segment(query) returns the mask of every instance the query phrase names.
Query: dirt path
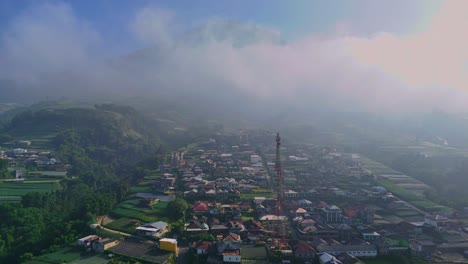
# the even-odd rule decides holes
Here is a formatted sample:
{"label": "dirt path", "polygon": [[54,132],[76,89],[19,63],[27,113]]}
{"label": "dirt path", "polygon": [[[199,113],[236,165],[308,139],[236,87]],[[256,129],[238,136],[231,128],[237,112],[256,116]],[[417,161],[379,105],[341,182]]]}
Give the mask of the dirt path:
{"label": "dirt path", "polygon": [[132,235],[127,233],[126,233],[111,229],[107,228],[102,225],[105,225],[110,223],[115,220],[111,218],[110,218],[106,215],[102,215],[104,216],[99,216],[97,220],[97,225],[98,223],[101,229],[112,233],[117,234],[128,237]]}

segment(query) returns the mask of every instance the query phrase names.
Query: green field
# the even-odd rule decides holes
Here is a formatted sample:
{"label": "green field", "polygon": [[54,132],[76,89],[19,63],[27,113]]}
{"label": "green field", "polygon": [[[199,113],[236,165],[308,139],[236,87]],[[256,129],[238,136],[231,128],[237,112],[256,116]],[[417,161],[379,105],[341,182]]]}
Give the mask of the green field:
{"label": "green field", "polygon": [[115,216],[120,217],[135,219],[145,222],[162,221],[167,221],[166,212],[169,203],[165,202],[159,202],[152,206],[152,208],[146,207],[140,207],[136,206],[138,200],[129,200],[120,204],[119,207],[111,211],[111,214]]}
{"label": "green field", "polygon": [[411,201],[409,202],[419,208],[423,209],[423,210],[431,212],[446,211],[451,211],[451,209],[447,207],[443,206],[427,200],[423,200],[425,201]]}
{"label": "green field", "polygon": [[136,227],[135,226],[131,221],[133,219],[123,217],[119,219],[114,221],[104,226],[107,228],[114,230],[120,231],[126,233],[131,234],[135,231]]}
{"label": "green field", "polygon": [[151,191],[151,186],[134,186],[130,188],[130,193],[149,192]]}
{"label": "green field", "polygon": [[19,183],[14,183],[4,182],[0,183],[0,201],[3,200],[14,199],[11,197],[20,197],[25,195],[31,192],[39,192],[43,193],[59,189],[60,185],[58,181],[24,181],[23,183],[17,182]]}
{"label": "green field", "polygon": [[400,217],[418,216],[420,215],[420,213],[414,210],[408,209],[410,210],[397,210],[393,213],[396,213],[394,214]]}
{"label": "green field", "polygon": [[36,262],[27,262],[28,264],[37,263],[51,263],[55,264],[67,263],[71,263],[79,259],[80,259],[80,251],[73,249],[65,249],[56,252],[40,256],[36,258]]}
{"label": "green field", "polygon": [[109,260],[106,255],[102,254],[95,255],[91,254],[93,255],[80,256],[82,257],[78,260],[73,261],[71,264],[106,264],[110,261]]}
{"label": "green field", "polygon": [[255,197],[262,197],[269,198],[273,197],[273,193],[271,192],[260,193],[256,192],[258,193],[241,193],[240,195],[240,199],[243,200],[250,200],[254,198]]}
{"label": "green field", "polygon": [[244,245],[243,245],[241,249],[241,255],[243,259],[254,260],[267,260],[268,258],[267,252],[265,246]]}
{"label": "green field", "polygon": [[122,238],[124,236],[107,230],[102,229],[98,229],[96,233],[98,236],[106,238],[116,239],[118,240]]}
{"label": "green field", "polygon": [[361,163],[363,168],[375,174],[400,174],[399,172],[392,169],[382,164],[361,156]]}
{"label": "green field", "polygon": [[21,200],[21,196],[0,196],[0,203],[7,202],[20,202]]}
{"label": "green field", "polygon": [[25,264],[60,264],[64,263],[77,264],[108,264],[109,260],[106,255],[102,254],[96,254],[92,253],[81,256],[79,252],[71,250],[64,250],[57,252],[40,256],[36,260],[25,262]]}

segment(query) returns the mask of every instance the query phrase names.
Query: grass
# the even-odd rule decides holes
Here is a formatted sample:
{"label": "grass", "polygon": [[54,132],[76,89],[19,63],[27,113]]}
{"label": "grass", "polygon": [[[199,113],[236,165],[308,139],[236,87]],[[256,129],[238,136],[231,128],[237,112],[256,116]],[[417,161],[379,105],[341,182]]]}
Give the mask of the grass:
{"label": "grass", "polygon": [[402,217],[415,216],[419,216],[420,214],[420,213],[414,210],[397,210],[394,212],[396,216]]}
{"label": "grass", "polygon": [[72,264],[105,264],[109,263],[109,260],[106,255],[102,254],[92,254],[90,255],[82,256],[79,260],[73,261]]}
{"label": "grass", "polygon": [[56,181],[36,181],[30,182],[26,181],[22,183],[0,183],[0,197],[24,196],[28,193],[33,192],[39,192],[43,193],[55,190],[59,188],[60,184]]}
{"label": "grass", "polygon": [[123,236],[119,234],[108,231],[106,230],[100,229],[98,230],[97,231],[97,235],[106,238],[116,239],[118,240],[122,238]]}
{"label": "grass", "polygon": [[447,241],[449,243],[465,242],[467,240],[461,236],[461,235],[453,233],[454,234],[447,233],[443,233],[442,236],[443,240]]}
{"label": "grass", "polygon": [[403,221],[403,219],[395,215],[391,215],[391,214],[389,215],[382,215],[384,220],[391,223],[399,223]]}
{"label": "grass", "polygon": [[5,202],[20,202],[21,200],[21,196],[0,196],[0,203]]}
{"label": "grass", "polygon": [[254,198],[255,197],[262,197],[269,198],[273,197],[273,193],[272,192],[268,192],[266,193],[241,193],[240,195],[240,199],[243,200],[250,200]]}
{"label": "grass", "polygon": [[264,260],[268,258],[265,246],[258,246],[250,245],[246,245],[241,247],[241,256],[243,259],[256,260]]}
{"label": "grass", "polygon": [[427,200],[423,201],[411,201],[409,202],[417,207],[422,209],[426,211],[433,212],[446,210],[450,210],[450,209],[446,207],[435,203]]}
{"label": "grass", "polygon": [[150,186],[132,186],[130,189],[130,193],[148,192],[152,191]]}
{"label": "grass", "polygon": [[129,200],[120,204],[119,207],[111,211],[111,214],[118,217],[122,217],[126,218],[137,219],[144,222],[163,221],[167,221],[167,208],[169,204],[168,202],[159,202],[154,205],[151,210],[149,207],[139,207],[135,205],[140,202],[137,200]]}
{"label": "grass", "polygon": [[65,249],[56,252],[44,255],[37,257],[37,260],[40,261],[50,263],[55,263],[59,264],[64,263],[70,263],[79,259],[80,257],[80,252],[76,250],[72,249]]}
{"label": "grass", "polygon": [[399,172],[392,169],[382,164],[366,158],[361,156],[361,163],[363,168],[375,174],[400,174]]}
{"label": "grass", "polygon": [[130,205],[134,205],[134,206],[139,204],[140,202],[140,200],[136,199],[129,199],[131,200],[127,200],[121,203],[121,205],[126,204]]}
{"label": "grass", "polygon": [[56,254],[55,253],[51,253],[46,255],[40,256],[35,260],[25,262],[25,264],[45,264],[58,263],[85,264],[106,264],[110,261],[109,260],[106,255],[102,254],[93,254],[95,253],[85,255],[83,256],[78,255],[78,258],[67,262],[61,262],[61,259],[58,259],[53,256],[52,255],[52,260],[47,259],[50,258],[52,254]]}
{"label": "grass", "polygon": [[111,215],[119,217],[123,217],[137,219],[144,222],[150,222],[157,221],[158,217],[155,215],[151,215],[138,211],[119,207],[111,211]]}
{"label": "grass", "polygon": [[107,228],[114,230],[120,231],[126,233],[132,234],[135,230],[136,229],[135,225],[131,222],[132,219],[124,217],[113,221],[105,226]]}

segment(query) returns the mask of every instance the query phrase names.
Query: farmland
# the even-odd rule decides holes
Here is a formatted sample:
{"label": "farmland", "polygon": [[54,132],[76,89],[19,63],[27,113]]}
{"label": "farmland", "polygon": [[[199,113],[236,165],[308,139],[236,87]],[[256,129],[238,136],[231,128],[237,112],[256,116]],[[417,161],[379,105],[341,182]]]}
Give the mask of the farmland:
{"label": "farmland", "polygon": [[105,264],[109,262],[109,259],[103,254],[87,254],[83,255],[80,251],[73,249],[65,249],[60,251],[40,256],[36,259],[32,261],[24,262],[27,264],[60,264],[64,263],[77,264]]}
{"label": "farmland", "polygon": [[79,251],[75,249],[65,249],[53,253],[47,254],[37,257],[37,259],[33,261],[25,262],[28,264],[44,264],[49,263],[56,264],[67,263],[71,263],[75,261],[80,259],[80,251]]}
{"label": "farmland", "polygon": [[0,182],[0,202],[11,202],[20,201],[22,196],[26,195],[27,193],[34,192],[38,192],[43,193],[56,190],[60,188],[59,181],[26,181],[22,182],[16,182],[18,183],[10,182]]}
{"label": "farmland", "polygon": [[110,229],[117,230],[122,232],[131,233],[135,230],[135,226],[131,222],[131,220],[137,220],[143,222],[168,221],[167,216],[167,209],[169,202],[160,201],[152,205],[146,205],[144,206],[140,204],[140,200],[131,198],[121,203],[118,207],[111,211],[110,215],[118,219],[104,226]]}

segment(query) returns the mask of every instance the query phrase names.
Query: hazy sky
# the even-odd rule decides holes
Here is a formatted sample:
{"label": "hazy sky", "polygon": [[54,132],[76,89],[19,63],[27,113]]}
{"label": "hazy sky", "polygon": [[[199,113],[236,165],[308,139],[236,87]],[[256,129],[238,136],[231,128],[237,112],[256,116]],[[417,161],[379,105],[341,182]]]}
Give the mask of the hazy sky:
{"label": "hazy sky", "polygon": [[385,1],[362,0],[348,1],[266,1],[143,1],[103,0],[57,1],[0,0],[0,78],[14,80],[22,87],[36,94],[117,94],[126,96],[167,94],[190,95],[201,94],[212,97],[248,98],[252,101],[279,101],[304,108],[313,104],[340,111],[351,110],[400,111],[411,110],[429,110],[435,107],[453,111],[468,110],[468,79],[467,71],[468,18],[464,11],[468,10],[468,1],[460,0],[434,1],[399,0]]}

